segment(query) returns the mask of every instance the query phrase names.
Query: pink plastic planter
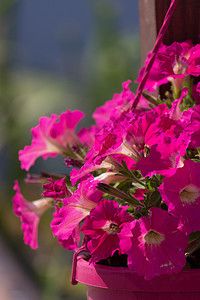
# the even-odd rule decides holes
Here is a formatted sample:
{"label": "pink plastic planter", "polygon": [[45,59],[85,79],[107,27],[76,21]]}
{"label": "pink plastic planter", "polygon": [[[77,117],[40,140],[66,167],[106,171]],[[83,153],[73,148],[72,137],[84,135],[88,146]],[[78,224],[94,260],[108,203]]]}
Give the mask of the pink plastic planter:
{"label": "pink plastic planter", "polygon": [[148,281],[144,280],[143,277],[137,275],[134,271],[130,271],[125,268],[103,266],[90,264],[82,258],[78,258],[76,273],[76,280],[87,285],[87,300],[200,300],[200,269],[184,270],[178,274],[170,275],[163,275],[152,280]]}

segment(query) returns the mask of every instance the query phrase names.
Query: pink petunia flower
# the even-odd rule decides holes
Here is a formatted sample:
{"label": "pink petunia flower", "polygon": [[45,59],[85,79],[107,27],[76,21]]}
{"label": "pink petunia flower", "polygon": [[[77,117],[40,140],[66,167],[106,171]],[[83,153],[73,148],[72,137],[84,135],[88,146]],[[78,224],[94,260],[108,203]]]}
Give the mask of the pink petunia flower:
{"label": "pink petunia flower", "polygon": [[167,106],[164,104],[160,104],[159,106],[149,111],[140,113],[136,116],[132,116],[132,120],[125,120],[111,123],[104,125],[101,131],[96,135],[94,144],[93,144],[92,148],[88,153],[85,159],[85,165],[78,170],[73,169],[70,175],[71,181],[73,185],[80,179],[84,178],[91,172],[96,170],[105,168],[110,169],[115,171],[117,168],[117,163],[120,164],[122,160],[126,162],[127,165],[132,171],[135,167],[136,163],[140,157],[140,152],[144,150],[144,146],[146,141],[146,136],[150,138],[148,140],[155,140],[148,133],[151,126],[154,121],[161,115],[167,112]]}
{"label": "pink petunia flower", "polygon": [[189,113],[190,113],[190,119],[186,127],[185,126],[185,130],[191,134],[191,142],[189,146],[190,148],[195,149],[197,148],[195,147],[200,147],[200,105],[196,105],[195,107],[191,109]]}
{"label": "pink petunia flower", "polygon": [[173,101],[171,109],[169,111],[170,118],[177,120],[180,119],[183,113],[180,108],[181,103],[182,105],[183,99],[187,94],[188,92],[188,88],[184,88],[181,93],[181,97],[178,99],[174,101]]}
{"label": "pink petunia flower", "polygon": [[[58,235],[58,241],[65,249],[70,250],[75,250],[78,248],[80,239],[80,232],[79,225],[77,225],[71,231],[64,239],[63,236]],[[62,221],[63,220],[62,213],[60,213],[61,208],[55,206],[55,211],[53,214],[53,219],[51,223],[51,228],[52,230],[56,228]]]}
{"label": "pink petunia flower", "polygon": [[85,115],[82,111],[77,110],[73,111],[67,110],[67,111],[61,114],[59,118],[58,122],[54,123],[51,129],[50,133],[52,137],[53,138],[58,142],[65,147],[67,145],[71,146],[76,145],[80,143],[80,141],[76,133],[75,132],[76,127],[80,121]]}
{"label": "pink petunia flower", "polygon": [[73,169],[70,175],[70,178],[73,185],[80,179],[84,178],[86,176],[91,172],[96,170],[105,168],[110,169],[116,169],[115,161],[119,164],[122,160],[130,162],[130,164],[134,164],[139,159],[139,155],[133,144],[132,146],[128,140],[127,140],[125,135],[127,131],[127,127],[131,125],[128,122],[124,121],[119,123],[115,122],[103,127],[101,131],[96,135],[94,143],[91,150],[87,154],[85,160],[85,164],[79,170]]}
{"label": "pink petunia flower", "polygon": [[88,241],[87,246],[91,254],[91,259],[94,263],[102,259],[105,259],[113,255],[116,250],[119,250],[119,253],[121,253],[121,249],[119,245],[120,237],[119,239],[119,235],[125,223],[133,221],[133,217],[126,212],[127,206],[119,208],[118,202],[110,201],[104,199],[99,203],[97,207],[92,210],[90,214],[86,219],[83,226],[82,225],[81,231],[90,238],[89,243]]}
{"label": "pink petunia flower", "polygon": [[[115,93],[112,100],[107,101],[104,105],[97,108],[93,114],[93,117],[100,128],[111,120],[114,121],[118,120],[122,120],[128,116],[128,115],[131,111],[131,107],[135,98],[135,97],[134,93],[132,93],[129,86],[131,82],[132,81],[128,80],[122,84],[123,90],[120,94]],[[143,98],[143,96],[142,96],[138,104],[137,109],[141,107],[143,108],[142,111],[144,111],[144,108],[149,108],[149,106],[147,100]]]}
{"label": "pink petunia flower", "polygon": [[[195,48],[190,41],[186,41],[181,43],[175,42],[169,46],[161,45],[160,49],[158,53],[145,87],[147,89],[150,91],[154,91],[156,87],[158,87],[163,84],[168,82],[172,82],[176,90],[179,91],[187,75],[192,75],[196,77],[200,76],[200,69],[199,65],[200,57],[200,46],[196,44]],[[145,71],[143,67],[136,82],[141,82],[143,72]],[[149,59],[149,55],[145,63],[147,63]]]}
{"label": "pink petunia flower", "polygon": [[60,200],[66,197],[71,197],[72,194],[68,188],[65,181],[65,178],[59,179],[55,181],[51,178],[47,178],[47,181],[48,179],[49,183],[43,185],[43,187],[45,190],[42,194],[43,197],[51,197],[57,199],[55,200]]}
{"label": "pink petunia flower", "polygon": [[158,144],[160,140],[160,138],[163,134],[163,132],[166,137],[174,138],[178,138],[183,132],[183,127],[182,123],[178,120],[171,118],[170,113],[170,111],[167,112],[162,114],[156,118],[155,122],[152,122],[145,136],[145,144],[150,146]]}
{"label": "pink petunia flower", "polygon": [[192,96],[194,99],[197,105],[198,104],[199,106],[200,102],[200,81],[197,85],[193,84],[192,89]]}
{"label": "pink petunia flower", "polygon": [[98,126],[92,125],[94,126],[92,126],[88,128],[84,128],[86,127],[81,128],[77,135],[81,142],[83,146],[87,148],[89,150],[91,149],[93,144],[94,144],[95,139],[95,135],[97,134],[99,130]]}
{"label": "pink petunia flower", "polygon": [[[146,88],[149,92],[153,92],[157,89],[156,88],[163,84],[166,84],[168,81],[165,75],[160,72],[160,63],[158,59],[155,59],[153,66],[151,69],[148,79],[145,85],[145,90]],[[140,83],[143,77],[145,67],[142,67],[139,73],[139,75],[137,79],[136,78],[136,82]],[[151,56],[151,52],[150,52],[147,57],[146,62],[145,60],[145,65],[147,65],[149,61]],[[165,51],[166,47],[165,45],[161,45],[160,47],[160,51]]]}
{"label": "pink petunia flower", "polygon": [[19,151],[19,159],[21,162],[21,168],[27,171],[34,163],[37,158],[41,156],[45,159],[48,157],[54,157],[59,154],[63,154],[68,151],[67,146],[70,146],[81,143],[79,139],[75,132],[75,129],[78,123],[85,115],[80,111],[72,111],[68,110],[67,112],[63,113],[59,116],[54,114],[50,117],[44,117],[40,118],[39,123],[36,127],[32,128],[31,132],[33,136],[32,142],[30,146],[25,146],[24,149]]}
{"label": "pink petunia flower", "polygon": [[[97,181],[93,181],[90,177],[86,180],[81,182],[78,186],[77,190],[74,191],[72,197],[63,199],[65,205],[61,208],[56,210],[56,213],[54,214],[54,218],[51,224],[51,228],[53,232],[53,235],[58,237],[58,240],[61,244],[66,246],[67,241],[71,238],[73,234],[75,234],[80,223],[90,212],[93,208],[97,206],[97,204],[101,199],[103,193],[96,189]],[[77,237],[77,232],[76,235]]]}
{"label": "pink petunia flower", "polygon": [[190,142],[190,135],[184,132],[184,134],[180,135],[178,139],[168,137],[163,134],[160,135],[160,140],[158,144],[154,145],[150,148],[150,154],[146,157],[141,157],[137,164],[137,168],[140,169],[143,176],[153,176],[154,174],[158,174],[163,175],[168,177],[173,175],[176,171],[177,168],[183,167],[184,158],[185,152]]}
{"label": "pink petunia flower", "polygon": [[198,77],[200,74],[200,45],[198,44],[192,48],[191,51],[190,56],[188,61],[189,65],[188,69],[188,73],[196,77]]}
{"label": "pink petunia flower", "polygon": [[[104,159],[101,163],[98,164],[94,163],[95,162],[91,159],[89,157],[87,161],[87,157],[89,156],[86,156],[86,163],[79,169],[78,170],[74,168],[71,172],[70,174],[70,178],[72,185],[75,185],[76,183],[79,179],[84,180],[86,180],[89,176],[90,178],[90,172],[92,172],[101,169],[108,169],[110,170],[115,169],[115,166],[110,158],[108,158]],[[89,151],[88,154],[90,154]]]}
{"label": "pink petunia flower", "polygon": [[173,176],[163,179],[163,183],[158,189],[161,194],[163,200],[168,207],[168,211],[173,215],[179,220],[179,226],[181,230],[188,234],[200,230],[200,184],[199,180],[200,168],[200,164],[195,162],[191,160],[185,160],[182,168],[177,169],[175,174]]}
{"label": "pink petunia flower", "polygon": [[26,201],[22,195],[20,189],[19,185],[17,181],[15,181],[14,189],[16,193],[12,200],[13,204],[14,212],[20,219],[22,223],[22,229],[24,233],[24,242],[32,248],[34,249],[38,248],[38,225],[40,218],[40,217],[47,209],[51,207],[52,199],[53,198],[47,198],[38,200],[31,202]]}
{"label": "pink petunia flower", "polygon": [[[137,150],[139,152],[144,149],[145,144],[148,145],[155,143],[155,138],[154,136],[156,131],[154,126],[153,134],[151,129],[153,124],[156,124],[156,120],[158,120],[160,116],[164,115],[168,110],[166,104],[159,104],[158,106],[150,110],[140,114],[134,119],[130,121],[130,125],[128,129],[127,127],[127,138],[130,144],[132,144]],[[158,127],[157,124],[156,127]]]}
{"label": "pink petunia flower", "polygon": [[165,75],[168,79],[168,80],[173,82],[176,87],[179,88],[182,84],[184,77],[188,74],[188,68],[190,64],[189,59],[192,52],[192,44],[190,41],[186,41],[182,43],[175,42],[172,44],[166,47],[165,51],[160,51],[158,55],[158,60],[160,61],[160,65],[161,73]]}
{"label": "pink petunia flower", "polygon": [[187,245],[188,240],[185,234],[177,228],[178,223],[176,218],[168,214],[168,212],[156,207],[152,207],[150,211],[149,217],[142,217],[139,219],[125,225],[120,234],[120,247],[128,256],[128,266],[130,270],[135,270],[138,274],[143,276],[148,280],[160,275],[165,274],[177,273],[181,271],[186,262],[184,251]]}

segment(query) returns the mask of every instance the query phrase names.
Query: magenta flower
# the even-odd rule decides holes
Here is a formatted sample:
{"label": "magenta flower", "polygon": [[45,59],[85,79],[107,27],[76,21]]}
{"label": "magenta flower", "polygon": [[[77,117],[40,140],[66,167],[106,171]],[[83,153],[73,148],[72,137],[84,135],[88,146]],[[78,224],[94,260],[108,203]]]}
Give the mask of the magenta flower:
{"label": "magenta flower", "polygon": [[50,157],[54,157],[59,154],[64,154],[67,150],[67,145],[71,146],[75,144],[79,144],[80,142],[79,138],[75,133],[75,129],[78,122],[83,118],[84,114],[80,111],[76,111],[72,112],[69,110],[65,113],[63,113],[59,116],[54,114],[50,117],[44,117],[40,118],[39,123],[36,127],[32,128],[31,132],[33,136],[32,142],[30,146],[25,146],[24,149],[19,151],[19,159],[21,162],[21,168],[27,171],[34,163],[37,158],[41,156],[45,159],[50,156]]}
{"label": "magenta flower", "polygon": [[[151,70],[147,81],[145,85],[145,90],[146,88],[149,92],[153,92],[157,89],[156,88],[163,84],[166,84],[168,81],[165,75],[160,72],[160,63],[158,59],[156,59]],[[139,74],[138,79],[137,77],[136,82],[140,83],[143,77],[145,67],[142,67]],[[151,53],[150,51],[144,65],[147,65],[150,59]],[[166,47],[165,45],[161,45],[160,50],[161,51],[165,51]]]}
{"label": "magenta flower", "polygon": [[[104,126],[100,132],[96,135],[94,144],[93,144],[92,148],[88,153],[85,159],[85,165],[78,170],[73,169],[70,175],[71,181],[73,185],[80,179],[86,178],[90,172],[101,169],[107,168],[115,171],[117,167],[115,163],[121,163],[122,160],[124,160],[130,169],[134,169],[136,164],[140,157],[140,152],[144,150],[144,146],[146,142],[146,136],[150,139],[150,135],[152,135],[155,130],[150,134],[148,134],[153,122],[161,115],[167,112],[167,106],[164,104],[160,104],[159,106],[149,111],[140,113],[136,116],[132,116],[133,120],[126,120],[110,123]],[[151,137],[151,140],[155,139]]]}
{"label": "magenta flower", "polygon": [[51,183],[44,184],[43,187],[45,190],[42,194],[43,197],[51,197],[57,199],[55,200],[60,200],[66,197],[71,197],[72,193],[69,190],[65,182],[65,178],[59,179],[55,181],[51,178],[47,178],[47,180]]}
{"label": "magenta flower", "polygon": [[151,208],[149,217],[142,217],[139,219],[125,225],[120,234],[120,247],[128,256],[128,266],[130,270],[135,270],[138,274],[143,276],[148,280],[160,275],[163,274],[179,273],[184,266],[186,262],[184,251],[187,245],[188,239],[184,233],[177,229],[178,223],[175,217],[168,214],[168,212],[156,207]]}
{"label": "magenta flower", "polygon": [[198,77],[200,74],[200,45],[198,44],[192,48],[191,51],[190,56],[188,62],[189,62],[188,73],[196,77]]}
{"label": "magenta flower", "polygon": [[181,230],[188,234],[200,230],[200,184],[199,180],[200,168],[200,164],[195,162],[191,160],[185,160],[182,168],[177,169],[176,173],[172,176],[168,178],[167,177],[163,179],[163,184],[158,188],[163,200],[168,207],[168,211],[173,215],[179,220],[179,225]]}
{"label": "magenta flower", "polygon": [[94,125],[88,128],[83,127],[77,134],[77,135],[81,142],[83,146],[84,146],[88,149],[90,150],[91,149],[93,144],[94,144],[95,139],[95,135],[98,133],[99,129],[97,126]]}
{"label": "magenta flower", "polygon": [[112,162],[110,158],[105,160],[98,164],[95,164],[93,160],[89,158],[88,161],[86,156],[86,158],[86,163],[79,169],[78,170],[74,168],[71,172],[70,174],[70,178],[72,185],[75,185],[76,183],[79,179],[84,180],[85,180],[90,176],[90,172],[92,172],[101,169],[115,169],[115,165]]}
{"label": "magenta flower", "polygon": [[[129,85],[132,81],[128,80],[122,84],[123,90],[120,94],[115,93],[112,100],[107,101],[103,106],[97,108],[93,114],[93,117],[100,128],[107,123],[111,121],[122,120],[128,116],[128,115],[131,111],[131,107],[135,98],[135,96],[131,91]],[[141,97],[137,107],[138,108],[142,107],[142,111],[144,111],[144,108],[148,107],[149,108],[147,100],[142,97]]]}
{"label": "magenta flower", "polygon": [[190,113],[190,119],[187,126],[186,125],[185,130],[189,132],[191,135],[191,142],[189,146],[189,148],[197,149],[196,148],[196,147],[200,147],[200,105],[196,105],[195,107],[191,109],[189,113]]}
{"label": "magenta flower", "polygon": [[161,73],[165,75],[169,78],[169,77],[178,78],[183,78],[187,73],[190,62],[188,59],[190,57],[192,50],[192,43],[189,41],[185,41],[187,42],[179,43],[175,42],[169,46],[166,47],[164,51],[161,50],[158,55],[158,59],[160,62]]}
{"label": "magenta flower", "polygon": [[[175,42],[169,46],[162,45],[157,55],[157,57],[152,68],[148,79],[145,88],[150,91],[154,91],[156,87],[158,87],[163,84],[169,81],[173,84],[176,90],[179,91],[182,85],[184,80],[187,75],[192,75],[196,77],[200,76],[200,62],[199,64],[200,56],[200,46],[196,45],[194,48],[190,40],[182,43]],[[143,67],[136,82],[141,82],[143,72],[145,71]],[[145,63],[147,63],[149,59],[149,55]]]}
{"label": "magenta flower", "polygon": [[190,142],[190,138],[189,134],[185,133],[181,135],[177,139],[168,137],[164,135],[165,134],[160,135],[160,140],[157,145],[153,145],[150,149],[150,154],[146,157],[141,157],[137,164],[137,168],[140,169],[143,176],[152,176],[155,174],[160,174],[168,177],[173,175],[176,171],[177,168],[183,167],[184,158],[185,152]]}
{"label": "magenta flower", "polygon": [[197,105],[198,104],[199,106],[200,102],[200,81],[197,85],[193,84],[192,89],[192,96],[194,99]]}
{"label": "magenta flower", "polygon": [[148,111],[138,114],[138,116],[132,120],[130,120],[130,125],[128,129],[127,127],[127,132],[128,132],[126,137],[130,144],[139,152],[144,149],[145,144],[149,145],[151,139],[151,143],[155,142],[154,137],[152,139],[152,137],[155,133],[155,128],[153,129],[154,134],[153,134],[151,130],[152,124],[156,124],[154,122],[160,118],[158,117],[163,115],[168,111],[167,108],[166,104],[161,104],[156,107]]}
{"label": "magenta flower", "polygon": [[174,101],[173,101],[171,109],[169,111],[170,118],[177,120],[180,119],[183,113],[180,108],[181,103],[182,105],[183,99],[187,94],[188,93],[188,89],[186,88],[184,88],[181,93],[181,97],[178,99]]}
{"label": "magenta flower", "polygon": [[14,189],[16,193],[12,200],[13,204],[14,212],[20,219],[22,223],[22,229],[24,233],[24,242],[32,248],[35,249],[38,247],[38,225],[40,218],[40,217],[47,209],[51,207],[52,200],[51,198],[47,198],[38,200],[31,202],[26,201],[22,195],[20,189],[19,185],[17,181],[15,181]]}
{"label": "magenta flower", "polygon": [[133,217],[126,212],[127,206],[119,208],[118,202],[110,201],[104,199],[99,203],[97,207],[92,210],[90,214],[86,219],[83,226],[82,225],[81,231],[90,238],[89,243],[88,241],[87,246],[91,254],[91,259],[94,263],[102,259],[105,259],[113,255],[116,250],[119,250],[119,253],[121,253],[121,249],[119,245],[120,237],[119,239],[119,235],[125,223],[133,221]]}
{"label": "magenta flower", "polygon": [[65,111],[67,112],[61,114],[59,119],[58,122],[54,123],[54,124],[51,129],[51,136],[58,142],[65,147],[67,145],[71,146],[76,145],[80,143],[80,141],[76,133],[75,134],[75,129],[77,125],[84,116],[84,113],[78,110],[76,110],[72,112],[69,110]]}
{"label": "magenta flower", "polygon": [[[196,87],[196,91],[200,94],[200,82],[199,82]],[[199,103],[198,102],[198,104],[199,104]]]}
{"label": "magenta flower", "polygon": [[70,178],[73,185],[80,179],[84,178],[89,175],[90,172],[97,170],[106,168],[109,169],[115,169],[115,162],[119,163],[123,160],[129,162],[130,159],[130,164],[134,164],[139,159],[139,155],[136,148],[127,140],[125,134],[127,131],[127,127],[131,126],[128,122],[124,121],[118,123],[116,122],[103,127],[101,131],[96,135],[94,143],[91,150],[87,154],[85,160],[85,164],[79,170],[73,169],[70,175]]}
{"label": "magenta flower", "polygon": [[74,191],[72,197],[63,199],[65,205],[61,208],[56,210],[56,213],[54,214],[54,218],[51,224],[51,228],[53,232],[53,235],[58,237],[58,241],[63,244],[66,249],[66,245],[71,237],[76,233],[75,238],[77,235],[77,229],[80,223],[86,216],[90,214],[91,209],[97,206],[97,204],[100,200],[102,196],[102,192],[96,189],[97,181],[93,181],[90,177],[87,181],[83,181],[78,185],[78,189]]}
{"label": "magenta flower", "polygon": [[[93,117],[100,128],[108,122],[110,122],[111,118],[111,114],[113,115],[114,119],[118,118],[121,114],[124,111],[128,108],[127,105],[131,98],[133,99],[134,95],[130,90],[128,86],[131,82],[129,79],[128,81],[124,82],[123,85],[123,89],[122,93],[118,94],[114,94],[113,99],[108,101],[102,106],[98,107],[93,114]],[[121,102],[125,103],[126,101],[126,105],[120,105],[122,104]],[[117,108],[119,109],[115,111],[116,107]],[[129,93],[129,97],[125,97],[128,95]],[[129,106],[130,108],[130,103]]]}
{"label": "magenta flower", "polygon": [[178,138],[183,132],[183,127],[182,123],[178,120],[171,118],[170,115],[170,111],[168,111],[169,113],[165,113],[162,114],[156,118],[155,122],[154,122],[150,125],[145,137],[145,144],[151,146],[159,143],[160,139],[160,138],[163,134],[163,132],[166,137],[174,138]]}
{"label": "magenta flower", "polygon": [[[78,225],[73,229],[72,229],[64,239],[62,235],[61,238],[58,234],[58,241],[65,249],[70,250],[75,250],[78,248],[80,239],[80,232],[79,225]],[[55,206],[55,211],[53,215],[53,219],[51,223],[51,228],[52,230],[56,228],[62,221],[63,220],[62,213],[60,213],[61,208]]]}

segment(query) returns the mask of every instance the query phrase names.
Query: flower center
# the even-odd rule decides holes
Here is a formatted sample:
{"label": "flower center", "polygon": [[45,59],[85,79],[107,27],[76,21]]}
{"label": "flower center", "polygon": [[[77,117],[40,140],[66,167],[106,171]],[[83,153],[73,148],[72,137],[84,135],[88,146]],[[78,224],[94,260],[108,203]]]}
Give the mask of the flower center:
{"label": "flower center", "polygon": [[[172,154],[170,158],[172,168],[178,167],[176,168],[182,168],[184,166],[184,162],[183,162],[184,160],[181,156],[179,159],[178,155],[179,157],[180,153],[176,152]],[[178,162],[177,160],[178,158]]]}
{"label": "flower center", "polygon": [[183,203],[187,203],[188,204],[194,203],[197,198],[199,197],[200,193],[199,189],[194,185],[189,185],[185,187],[180,193],[180,198]]}
{"label": "flower center", "polygon": [[182,57],[180,58],[179,59],[175,61],[175,63],[173,67],[173,70],[176,75],[184,74],[187,71],[188,67],[188,63],[186,59],[187,58]]}
{"label": "flower center", "polygon": [[117,224],[113,223],[112,222],[107,230],[106,230],[108,234],[117,234],[119,232],[119,228]]}
{"label": "flower center", "polygon": [[149,245],[150,244],[154,244],[159,245],[164,239],[164,235],[155,231],[151,230],[149,232],[145,234],[143,238],[144,238],[145,242]]}

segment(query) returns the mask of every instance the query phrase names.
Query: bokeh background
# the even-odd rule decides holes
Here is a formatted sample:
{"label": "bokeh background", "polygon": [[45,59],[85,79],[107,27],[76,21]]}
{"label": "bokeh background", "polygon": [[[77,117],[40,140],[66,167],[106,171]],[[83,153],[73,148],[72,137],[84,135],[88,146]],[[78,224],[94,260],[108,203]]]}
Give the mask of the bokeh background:
{"label": "bokeh background", "polygon": [[[107,100],[112,99],[113,93],[119,93],[122,89],[121,84],[128,79],[135,81],[140,65],[139,24],[138,0],[72,0],[0,0],[0,300],[56,300],[67,299],[82,300],[86,299],[85,288],[81,283],[74,287],[70,283],[72,254],[63,249],[52,236],[49,226],[51,219],[51,212],[44,215],[41,220],[39,227],[39,249],[34,251],[24,244],[20,221],[12,212],[13,182],[16,178],[19,180],[23,193],[28,200],[35,200],[41,195],[41,189],[32,185],[28,187],[24,184],[25,172],[20,169],[20,164],[18,160],[18,151],[31,142],[30,128],[38,124],[39,117],[55,113],[59,114],[68,109],[80,109],[87,115],[82,124],[87,126],[92,124],[91,114],[97,106],[101,105]],[[58,158],[45,161],[38,159],[31,172],[38,174],[41,169],[46,172],[65,172],[62,160]],[[132,90],[136,89],[137,85],[131,84]]]}

